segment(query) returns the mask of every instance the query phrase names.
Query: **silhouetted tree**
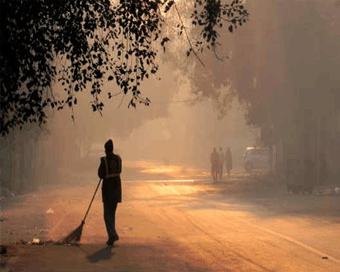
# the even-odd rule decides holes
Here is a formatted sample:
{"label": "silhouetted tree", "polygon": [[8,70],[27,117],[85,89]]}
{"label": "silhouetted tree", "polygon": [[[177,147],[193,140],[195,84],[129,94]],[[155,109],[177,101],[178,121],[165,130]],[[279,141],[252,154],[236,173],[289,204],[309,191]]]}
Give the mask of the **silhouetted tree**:
{"label": "silhouetted tree", "polygon": [[[197,53],[206,48],[215,49],[218,44],[219,29],[226,25],[230,33],[248,19],[248,13],[240,0],[233,0],[226,4],[218,0],[191,0],[192,12],[190,18],[192,25],[198,28],[199,38],[192,42],[174,0],[148,0],[134,1],[122,0],[113,2],[109,0],[0,0],[0,60],[1,64],[0,71],[1,101],[0,126],[1,136],[5,135],[12,129],[34,122],[42,125],[47,119],[46,111],[48,107],[60,110],[67,106],[73,108],[77,103],[77,96],[84,91],[92,92],[93,100],[91,104],[93,111],[102,111],[104,106],[100,96],[105,90],[102,86],[107,82],[114,82],[124,93],[132,95],[128,106],[136,107],[136,103],[149,105],[150,100],[141,96],[140,89],[141,82],[158,71],[157,59],[159,45],[165,50],[165,44],[171,40],[162,33],[166,13],[171,9],[175,9],[180,20],[177,26],[179,35],[185,35],[188,40],[189,48],[186,55],[195,54],[199,60]],[[56,81],[64,87],[65,95],[64,99],[54,95],[52,86]],[[112,97],[113,93],[107,92],[108,99]]]}
{"label": "silhouetted tree", "polygon": [[[278,84],[276,79],[273,74],[277,75],[279,64],[278,58],[282,55],[278,48],[277,18],[276,1],[265,0],[259,5],[255,2],[249,2],[248,7],[252,12],[253,21],[241,30],[231,40],[226,36],[221,36],[220,40],[224,48],[215,51],[217,58],[205,54],[204,61],[210,73],[204,73],[203,68],[196,65],[191,79],[194,93],[203,99],[208,98],[212,100],[219,117],[223,118],[232,104],[233,99],[237,99],[240,104],[245,107],[245,117],[247,124],[261,127],[272,123],[270,111],[272,107],[272,94]],[[264,11],[268,15],[260,16]]]}

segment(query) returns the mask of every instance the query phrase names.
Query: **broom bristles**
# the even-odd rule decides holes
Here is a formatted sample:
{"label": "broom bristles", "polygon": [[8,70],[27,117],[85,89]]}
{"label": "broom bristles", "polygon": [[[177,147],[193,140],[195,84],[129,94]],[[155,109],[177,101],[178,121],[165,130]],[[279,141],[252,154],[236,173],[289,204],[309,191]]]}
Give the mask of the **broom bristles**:
{"label": "broom bristles", "polygon": [[62,243],[65,244],[69,244],[78,243],[80,241],[82,233],[84,223],[86,222],[82,221],[80,225],[67,236],[62,240]]}

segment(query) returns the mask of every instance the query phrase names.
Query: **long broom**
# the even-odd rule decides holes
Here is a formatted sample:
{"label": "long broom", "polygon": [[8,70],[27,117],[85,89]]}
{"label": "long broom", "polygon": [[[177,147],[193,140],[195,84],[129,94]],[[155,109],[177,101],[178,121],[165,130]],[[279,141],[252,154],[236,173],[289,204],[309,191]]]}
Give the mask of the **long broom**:
{"label": "long broom", "polygon": [[81,222],[81,224],[67,236],[62,240],[61,244],[76,244],[80,241],[84,224],[85,224],[85,220],[87,216],[94,199],[102,179],[100,179],[93,196],[89,206],[83,219]]}

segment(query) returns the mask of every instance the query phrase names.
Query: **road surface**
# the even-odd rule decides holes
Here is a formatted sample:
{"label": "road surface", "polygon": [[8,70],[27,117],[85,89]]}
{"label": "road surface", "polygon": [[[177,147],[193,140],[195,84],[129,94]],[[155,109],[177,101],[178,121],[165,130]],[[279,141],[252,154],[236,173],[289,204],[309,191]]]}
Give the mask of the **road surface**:
{"label": "road surface", "polygon": [[234,173],[231,178],[225,177],[223,182],[212,184],[208,178],[197,179],[184,175],[176,180],[166,179],[123,180],[123,201],[117,208],[117,230],[121,238],[112,249],[106,249],[105,244],[107,239],[103,219],[101,198],[99,192],[90,211],[84,228],[80,247],[48,245],[31,245],[17,244],[20,240],[32,242],[35,237],[41,241],[59,241],[80,224],[98,181],[93,176],[85,175],[72,176],[72,181],[53,186],[47,186],[36,192],[15,198],[2,205],[1,214],[1,243],[8,246],[8,254],[1,259],[3,271],[241,271],[275,271],[279,272],[300,271],[340,271],[340,211],[339,196],[289,195],[280,184],[274,180],[266,180],[243,173]]}

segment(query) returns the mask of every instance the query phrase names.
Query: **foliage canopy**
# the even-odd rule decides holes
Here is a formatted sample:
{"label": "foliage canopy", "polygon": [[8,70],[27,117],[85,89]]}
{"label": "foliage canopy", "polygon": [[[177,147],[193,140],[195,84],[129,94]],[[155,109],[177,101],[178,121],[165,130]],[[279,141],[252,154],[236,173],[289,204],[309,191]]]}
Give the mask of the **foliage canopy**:
{"label": "foliage canopy", "polygon": [[[47,120],[46,109],[51,108],[62,109],[66,106],[73,108],[77,103],[77,96],[82,92],[90,92],[93,97],[92,110],[102,112],[104,105],[99,96],[104,92],[103,84],[109,82],[115,83],[126,94],[132,95],[129,105],[135,107],[138,102],[149,106],[150,100],[141,96],[140,83],[158,71],[157,57],[159,45],[165,50],[166,43],[170,42],[169,37],[163,35],[163,25],[166,12],[175,8],[180,19],[175,0],[145,0],[135,1],[121,0],[114,2],[107,0],[0,0],[1,19],[0,24],[0,59],[1,65],[0,70],[1,102],[0,130],[3,137],[10,131],[27,123],[44,124]],[[248,20],[248,13],[240,0],[231,0],[227,5],[217,0],[191,0],[192,7],[191,20],[193,27],[198,28],[199,37],[191,43],[182,19],[177,26],[180,35],[185,34],[188,40],[188,55],[201,51],[205,48],[212,49],[218,46],[218,30],[226,26],[230,32]],[[66,95],[64,99],[54,96],[52,85],[56,82],[61,84]],[[106,92],[107,97],[112,98],[112,93]]]}

